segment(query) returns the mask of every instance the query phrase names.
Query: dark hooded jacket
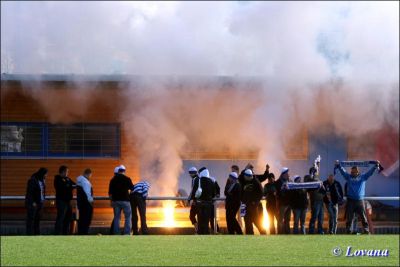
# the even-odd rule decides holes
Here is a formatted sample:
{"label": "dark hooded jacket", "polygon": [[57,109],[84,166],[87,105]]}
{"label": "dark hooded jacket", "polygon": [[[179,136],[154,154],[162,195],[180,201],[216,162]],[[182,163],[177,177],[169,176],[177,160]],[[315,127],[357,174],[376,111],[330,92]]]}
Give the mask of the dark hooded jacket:
{"label": "dark hooded jacket", "polygon": [[[39,205],[43,203],[43,199],[45,198],[45,182],[44,175],[47,174],[47,169],[43,168],[41,168],[36,172],[34,173],[28,181],[27,184],[27,188],[26,192],[25,201],[26,206],[29,206],[35,203]],[[41,187],[40,183],[41,185],[42,183],[42,189]]]}

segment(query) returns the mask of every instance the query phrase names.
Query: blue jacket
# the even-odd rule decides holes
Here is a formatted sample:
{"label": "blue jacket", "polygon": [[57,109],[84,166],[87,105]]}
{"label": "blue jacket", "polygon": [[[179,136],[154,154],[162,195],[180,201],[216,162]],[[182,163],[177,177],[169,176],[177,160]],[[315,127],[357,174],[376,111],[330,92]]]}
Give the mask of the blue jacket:
{"label": "blue jacket", "polygon": [[353,177],[348,173],[346,172],[345,168],[341,167],[340,166],[339,170],[341,174],[347,182],[347,194],[348,198],[356,200],[363,200],[365,195],[365,184],[369,177],[373,175],[373,174],[377,168],[377,166],[373,166],[369,171],[363,174],[358,175],[357,177]]}

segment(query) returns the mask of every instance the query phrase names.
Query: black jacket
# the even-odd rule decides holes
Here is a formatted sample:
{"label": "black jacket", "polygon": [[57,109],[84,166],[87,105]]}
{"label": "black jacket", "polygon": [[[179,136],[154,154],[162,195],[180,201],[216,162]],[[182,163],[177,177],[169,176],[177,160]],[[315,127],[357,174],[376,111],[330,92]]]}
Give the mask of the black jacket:
{"label": "black jacket", "polygon": [[[326,193],[325,189],[322,185],[322,187],[318,189],[309,189],[308,191],[310,199],[311,204],[316,202],[319,201],[323,201],[324,198]],[[310,179],[306,181],[311,182],[321,181],[315,175],[314,178],[310,178]]]}
{"label": "black jacket", "polygon": [[225,187],[224,194],[226,198],[226,201],[225,199],[226,206],[240,206],[241,194],[241,187],[239,182],[233,182],[229,179],[228,179]]}
{"label": "black jacket", "polygon": [[[257,179],[260,183],[264,182],[266,179],[267,181],[267,179],[269,175],[269,171],[267,170],[265,170],[264,174],[253,174],[253,177]],[[241,184],[245,181],[244,176],[245,170],[247,169],[244,169],[240,174],[238,178],[238,179]]]}
{"label": "black jacket", "polygon": [[219,198],[220,196],[220,187],[217,181],[215,179],[215,197]]}
{"label": "black jacket", "polygon": [[[323,182],[323,185],[327,193],[329,192],[331,196],[331,200],[334,205],[339,203],[343,201],[343,192],[341,184],[337,181],[335,179],[332,185],[329,184],[328,180],[327,180]],[[328,197],[325,194],[324,201],[325,203],[329,203]]]}
{"label": "black jacket", "polygon": [[59,175],[56,175],[54,179],[54,184],[56,195],[56,200],[66,201],[66,202],[71,200],[73,196],[72,192],[76,184],[68,177],[63,177]]}
{"label": "black jacket", "polygon": [[262,198],[263,194],[262,190],[262,186],[259,180],[255,178],[254,178],[250,181],[243,180],[240,184],[241,184],[241,198],[242,202],[246,204],[251,203],[259,203]]}
{"label": "black jacket", "polygon": [[276,198],[278,205],[289,205],[290,203],[290,194],[289,190],[283,190],[282,187],[285,182],[284,183],[283,179],[279,178],[279,179],[275,181],[276,194]]}
{"label": "black jacket", "polygon": [[42,192],[43,194],[43,199],[45,196],[45,184],[43,180],[43,193],[41,190],[40,186],[39,181],[40,180],[33,176],[28,180],[27,184],[27,188],[26,192],[25,201],[26,206],[29,206],[35,203],[38,205],[42,204]]}
{"label": "black jacket", "polygon": [[[194,182],[193,189],[191,193],[190,200],[210,201],[212,201],[215,196],[216,196],[216,189],[215,182],[211,179],[207,177],[195,177]],[[199,198],[195,198],[195,195],[197,190],[199,186],[199,179],[200,179],[200,181],[202,192],[201,196]]]}
{"label": "black jacket", "polygon": [[266,202],[267,207],[271,207],[275,208],[276,206],[276,192],[277,192],[275,183],[268,183],[264,185],[264,196],[266,196],[266,198],[267,204]]}
{"label": "black jacket", "polygon": [[308,206],[307,191],[304,189],[298,189],[294,190],[290,190],[290,205],[292,209],[306,209]]}
{"label": "black jacket", "polygon": [[130,178],[120,173],[118,173],[110,180],[109,187],[109,192],[108,192],[111,197],[112,201],[130,201],[129,194],[129,190],[133,189],[133,184]]}

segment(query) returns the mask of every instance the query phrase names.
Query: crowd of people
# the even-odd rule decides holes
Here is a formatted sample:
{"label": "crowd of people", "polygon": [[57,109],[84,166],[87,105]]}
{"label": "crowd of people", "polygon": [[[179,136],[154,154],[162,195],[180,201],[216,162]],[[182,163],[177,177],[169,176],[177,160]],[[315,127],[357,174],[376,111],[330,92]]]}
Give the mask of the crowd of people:
{"label": "crowd of people", "polygon": [[[346,181],[344,191],[341,185],[335,178],[335,174],[330,174],[324,182],[320,179],[320,156],[304,177],[297,175],[290,177],[289,168],[282,168],[279,178],[275,181],[275,175],[271,172],[268,163],[263,174],[253,174],[254,166],[249,164],[240,172],[238,165],[232,165],[224,190],[225,197],[226,223],[229,234],[244,234],[237,214],[244,218],[244,224],[245,234],[254,234],[254,225],[261,234],[266,234],[266,230],[263,225],[263,207],[261,201],[265,197],[268,217],[270,234],[291,234],[290,221],[293,213],[293,234],[306,234],[306,216],[310,206],[311,214],[308,226],[308,234],[314,234],[317,226],[317,234],[323,234],[324,205],[329,214],[328,234],[337,234],[338,212],[340,206],[344,206],[344,196],[347,200],[345,207],[346,233],[357,233],[357,221],[360,217],[364,233],[369,235],[371,226],[370,213],[366,211],[366,206],[371,204],[364,200],[365,192],[365,184],[367,180],[379,167],[379,162],[375,162],[369,171],[362,174],[357,166],[351,166],[351,173],[347,173],[337,160],[335,166]],[[194,166],[189,169],[189,174],[192,179],[192,189],[189,199],[191,203],[190,219],[195,228],[197,234],[210,234],[209,222],[213,218],[214,199],[219,197],[217,192],[219,188],[215,181],[210,175],[209,171],[204,167],[198,171]],[[263,187],[263,181],[267,181]],[[277,220],[277,230],[275,224]]]}
{"label": "crowd of people", "polygon": [[[73,221],[73,210],[71,202],[73,198],[73,190],[76,190],[77,208],[75,215],[75,219],[77,219],[77,233],[80,235],[88,235],[93,215],[93,188],[91,183],[92,169],[85,169],[81,175],[76,178],[76,184],[68,175],[69,171],[68,167],[63,165],[59,167],[59,173],[54,177],[55,199],[57,211],[54,234],[59,235],[67,235],[71,233],[71,224]],[[109,196],[114,215],[110,231],[111,234],[120,234],[120,224],[121,212],[124,213],[125,221],[123,234],[139,234],[138,227],[138,211],[140,216],[142,233],[147,235],[146,212],[146,200],[150,186],[147,181],[143,181],[133,184],[131,179],[125,175],[126,171],[125,166],[121,165],[114,169],[114,174],[109,183]],[[36,235],[40,234],[40,223],[43,205],[45,200],[46,183],[45,183],[48,173],[47,168],[41,168],[32,175],[28,181],[25,199],[25,205],[27,209],[26,226],[26,235]]]}
{"label": "crowd of people", "polygon": [[[374,163],[371,169],[363,175],[357,166],[352,166],[349,174],[337,160],[335,167],[345,179],[346,183],[343,190],[342,185],[336,180],[334,174],[330,174],[325,181],[321,180],[319,169],[320,160],[317,160],[304,177],[298,175],[291,177],[289,168],[283,167],[277,180],[267,164],[264,174],[255,174],[253,165],[249,164],[241,171],[237,165],[232,166],[224,189],[227,229],[229,234],[243,234],[240,217],[244,218],[244,234],[254,234],[253,225],[262,234],[268,233],[263,225],[263,207],[261,201],[265,198],[268,217],[270,234],[291,234],[290,221],[293,213],[293,234],[306,234],[306,215],[310,206],[311,214],[308,230],[309,235],[315,233],[315,224],[317,224],[317,234],[323,234],[324,205],[329,215],[329,234],[337,234],[338,209],[345,204],[344,197],[348,198],[345,206],[346,226],[347,233],[357,233],[357,219],[361,219],[364,234],[370,233],[370,222],[366,207],[368,203],[364,200],[366,180],[379,168],[379,162]],[[147,181],[141,181],[135,184],[126,174],[126,166],[120,165],[114,169],[114,174],[110,181],[108,192],[114,216],[110,229],[110,234],[120,234],[121,213],[124,213],[125,222],[122,235],[139,234],[138,222],[140,216],[141,223],[140,230],[142,234],[148,234],[148,229],[146,221],[146,201],[150,186]],[[73,197],[73,190],[76,190],[78,211],[75,216],[78,222],[78,234],[83,235],[88,234],[93,214],[93,188],[91,183],[92,169],[87,169],[76,179],[76,183],[68,177],[69,167],[62,165],[54,179],[57,214],[54,230],[55,235],[69,234],[73,217],[71,201]],[[215,224],[215,199],[220,197],[220,188],[216,179],[211,176],[209,170],[205,167],[198,169],[191,167],[188,171],[192,181],[191,185],[192,189],[188,199],[190,203],[190,211],[189,218],[194,227],[197,234],[209,234],[211,229],[219,230],[219,226]],[[45,196],[46,186],[45,182],[48,172],[47,168],[41,168],[28,179],[25,203],[27,209],[26,226],[26,234],[31,235],[40,234],[40,220]],[[266,181],[265,186],[261,184]]]}

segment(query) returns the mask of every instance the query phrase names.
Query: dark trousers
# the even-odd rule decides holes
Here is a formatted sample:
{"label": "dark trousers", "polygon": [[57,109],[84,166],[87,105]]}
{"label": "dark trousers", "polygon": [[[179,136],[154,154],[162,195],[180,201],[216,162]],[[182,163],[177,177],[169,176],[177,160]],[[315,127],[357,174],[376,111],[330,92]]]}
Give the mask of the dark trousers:
{"label": "dark trousers", "polygon": [[139,212],[140,219],[141,223],[141,230],[142,234],[148,234],[148,229],[146,219],[146,201],[142,196],[134,194],[134,195],[130,197],[130,201],[132,212],[132,228],[134,236],[139,234],[138,225],[138,216],[137,212]]}
{"label": "dark trousers", "polygon": [[234,204],[227,202],[225,206],[226,212],[226,218],[228,233],[231,234],[243,234],[241,227],[236,218],[236,216],[238,212],[240,207],[240,203],[236,204]]}
{"label": "dark trousers", "polygon": [[318,226],[317,226],[319,235],[320,234],[323,234],[323,225],[324,213],[323,202],[322,200],[320,201],[315,201],[311,203],[311,217],[309,223],[309,232],[310,234],[314,234],[315,230],[315,223],[318,219]]}
{"label": "dark trousers", "polygon": [[200,235],[210,234],[209,227],[210,216],[213,208],[213,206],[212,202],[197,202],[196,205],[198,223],[198,227],[197,232]]}
{"label": "dark trousers", "polygon": [[55,226],[55,232],[56,236],[61,234],[66,235],[70,233],[70,226],[72,218],[72,209],[70,201],[68,201],[56,200],[57,214]]}
{"label": "dark trousers", "polygon": [[35,208],[31,203],[27,205],[27,209],[26,226],[26,234],[29,235],[39,235],[40,233],[40,222],[42,210],[42,204],[37,204]]}
{"label": "dark trousers", "polygon": [[364,231],[364,233],[369,233],[369,226],[366,215],[366,211],[365,207],[364,202],[363,200],[357,200],[349,199],[347,200],[346,213],[346,231],[347,233],[351,233],[351,227],[354,217],[358,215],[361,219]]}
{"label": "dark trousers", "polygon": [[196,215],[197,213],[196,207],[196,203],[193,201],[191,205],[190,210],[189,218],[193,226],[194,225],[197,223]]}
{"label": "dark trousers", "polygon": [[253,224],[257,227],[257,228],[261,235],[262,234],[266,234],[266,232],[262,224],[259,219],[260,218],[259,213],[258,202],[256,203],[247,203],[246,206],[246,213],[244,217],[245,225],[245,230],[246,234],[254,235]]}
{"label": "dark trousers", "polygon": [[293,234],[299,234],[299,223],[300,225],[300,233],[302,234],[306,234],[305,226],[305,222],[307,209],[299,209],[295,208],[297,209],[293,209],[294,223],[293,230]]}
{"label": "dark trousers", "polygon": [[275,223],[275,217],[277,220],[277,214],[276,205],[268,205],[267,203],[267,210],[269,222],[269,226],[270,234],[276,234]]}
{"label": "dark trousers", "polygon": [[334,204],[330,202],[331,203],[326,203],[326,207],[329,215],[329,233],[332,234],[336,234],[337,230],[337,226],[338,208],[338,204]]}
{"label": "dark trousers", "polygon": [[[215,207],[214,202],[212,208],[210,215],[210,219],[209,221],[211,230],[213,233],[215,226]],[[219,227],[218,223],[216,224],[217,232],[219,232]]]}
{"label": "dark trousers", "polygon": [[88,234],[90,225],[92,220],[93,212],[93,208],[91,204],[89,203],[78,203],[79,214],[78,227],[78,235],[86,235]]}
{"label": "dark trousers", "polygon": [[278,234],[290,234],[290,225],[291,209],[289,205],[287,204],[283,204],[283,203],[278,205],[279,208],[278,213]]}

